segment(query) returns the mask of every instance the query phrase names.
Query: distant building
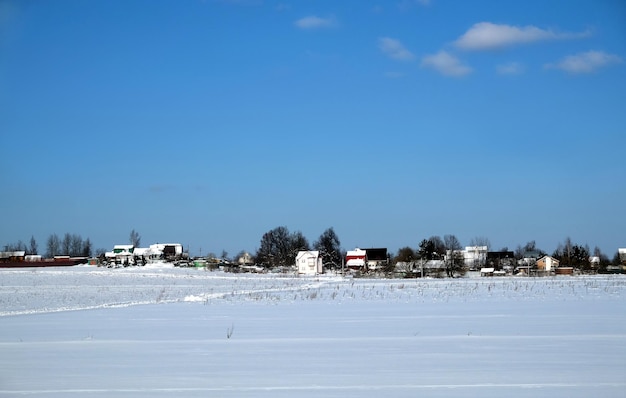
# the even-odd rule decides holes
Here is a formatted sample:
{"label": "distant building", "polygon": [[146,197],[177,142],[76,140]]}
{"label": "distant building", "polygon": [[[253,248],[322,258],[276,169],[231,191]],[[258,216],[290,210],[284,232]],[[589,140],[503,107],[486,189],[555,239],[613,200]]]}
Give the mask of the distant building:
{"label": "distant building", "polygon": [[531,266],[535,265],[537,260],[542,257],[542,253],[538,251],[527,251],[522,254],[522,258],[518,261],[518,268],[521,267],[531,267]]}
{"label": "distant building", "polygon": [[464,256],[464,261],[465,265],[472,269],[479,269],[486,264],[487,259],[488,247],[486,246],[467,246],[463,252]]}
{"label": "distant building", "polygon": [[178,243],[172,243],[160,244],[159,243],[150,245],[150,252],[154,255],[160,255],[163,260],[168,261],[173,261],[178,260],[184,257],[183,249],[182,244]]}
{"label": "distant building", "polygon": [[387,248],[369,248],[365,249],[366,254],[366,260],[367,268],[371,270],[378,269],[383,267],[387,265],[388,261],[389,261],[387,253]]}
{"label": "distant building", "polygon": [[358,248],[353,249],[355,250],[347,251],[346,255],[346,259],[345,266],[349,269],[365,269],[366,263],[366,255],[367,255],[366,251]]}
{"label": "distant building", "polygon": [[488,251],[487,254],[486,266],[493,268],[496,270],[511,270],[515,267],[516,263],[515,256],[513,251]]}
{"label": "distant building", "polygon": [[134,265],[134,245],[114,245],[113,251],[105,253],[105,257],[107,262],[116,264],[121,265]]}
{"label": "distant building", "polygon": [[183,250],[182,244],[174,243],[166,244],[153,244],[146,248],[137,248],[133,245],[115,245],[112,252],[105,252],[105,259],[107,263],[127,266],[130,265],[164,262],[174,262],[187,257]]}
{"label": "distant building", "polygon": [[589,262],[592,269],[596,269],[599,268],[601,261],[600,257],[598,256],[590,256],[589,258]]}
{"label": "distant building", "polygon": [[560,263],[559,260],[553,257],[549,256],[544,256],[542,257],[536,261],[537,271],[542,272],[552,272],[557,268],[558,268]]}
{"label": "distant building", "polygon": [[252,264],[253,260],[252,256],[248,252],[244,252],[237,260],[237,263],[240,265],[247,265]]}
{"label": "distant building", "polygon": [[0,252],[0,262],[5,262],[24,261],[25,259],[25,251],[6,251],[4,252]]}
{"label": "distant building", "polygon": [[323,273],[323,268],[322,259],[319,251],[298,251],[296,258],[296,264],[299,275],[317,275]]}

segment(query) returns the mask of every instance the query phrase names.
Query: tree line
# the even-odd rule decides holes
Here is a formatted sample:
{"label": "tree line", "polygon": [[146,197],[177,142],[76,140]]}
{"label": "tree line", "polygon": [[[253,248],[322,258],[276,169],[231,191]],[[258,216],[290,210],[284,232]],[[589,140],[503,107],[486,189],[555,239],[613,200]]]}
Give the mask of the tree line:
{"label": "tree line", "polygon": [[300,231],[290,232],[286,226],[279,226],[265,233],[262,237],[260,242],[260,246],[256,253],[255,258],[256,263],[264,266],[273,267],[293,264],[298,251],[314,250],[319,251],[324,265],[330,268],[335,268],[341,265],[343,254],[340,244],[340,240],[332,227],[325,230],[315,242],[311,246],[307,239]]}
{"label": "tree line", "polygon": [[[65,233],[61,238],[56,233],[49,236],[46,243],[45,257],[52,258],[56,256],[85,257],[91,257],[93,250],[92,244],[89,238],[84,239],[78,234]],[[4,246],[4,251],[24,251],[26,255],[39,255],[38,244],[32,235],[28,245],[20,240],[12,244],[8,244]]]}
{"label": "tree line", "polygon": [[[339,268],[346,253],[341,247],[340,239],[332,227],[327,228],[312,245],[300,231],[290,232],[286,226],[279,226],[263,234],[260,245],[253,258],[254,263],[268,267],[275,267],[285,265],[292,265],[298,251],[314,250],[319,251],[326,268]],[[464,258],[460,252],[463,248],[457,237],[451,233],[442,237],[434,236],[421,240],[416,248],[406,246],[399,249],[397,254],[388,253],[392,263],[412,263],[416,261],[444,260],[447,276],[454,276],[464,272]],[[612,264],[620,265],[620,258],[617,251],[611,260],[596,246],[592,251],[587,244],[576,244],[568,237],[550,254],[564,266],[570,266],[584,270],[592,268],[589,257],[596,257],[599,261],[598,266],[600,271]],[[91,257],[93,253],[92,243],[89,238],[84,239],[78,234],[65,233],[62,237],[51,233],[46,242],[45,256],[50,258],[61,255],[67,255],[73,257]],[[32,235],[28,244],[19,240],[15,243],[4,245],[4,251],[23,251],[28,255],[39,255],[38,244]],[[514,259],[519,260],[532,253],[539,258],[549,253],[537,247],[534,240],[518,246],[514,251]],[[470,240],[469,246],[486,246],[491,250],[489,239],[485,237],[475,237]],[[133,229],[130,233],[129,242],[138,248],[141,238],[138,232]],[[222,251],[221,259],[227,260],[228,252]],[[235,258],[235,260],[246,252],[242,250]],[[498,251],[503,252],[509,251],[507,246]],[[104,252],[104,249],[98,249],[95,253]]]}
{"label": "tree line", "polygon": [[[339,267],[346,252],[341,248],[339,238],[332,227],[326,229],[311,246],[307,239],[300,231],[290,232],[286,226],[279,226],[263,234],[259,247],[254,258],[255,263],[268,267],[273,267],[293,264],[297,252],[301,250],[319,250],[326,267]],[[443,260],[447,276],[454,276],[464,273],[466,264],[462,253],[463,247],[457,237],[452,234],[441,236],[433,236],[421,240],[415,248],[407,246],[400,248],[396,254],[389,253],[392,264],[403,263],[412,263],[416,261]],[[502,247],[497,251],[504,252],[512,252],[514,260],[520,260],[527,256],[532,256],[539,258],[545,255],[550,255],[558,260],[562,266],[571,266],[585,271],[593,268],[589,258],[596,257],[599,261],[598,266],[600,270],[606,269],[607,265],[620,263],[619,253],[616,252],[611,260],[596,246],[592,251],[587,244],[575,244],[568,236],[551,254],[539,248],[534,240],[530,241],[523,245],[518,245],[515,250],[511,250],[507,247]],[[494,251],[488,238],[481,236],[470,239],[469,246],[486,246],[490,251]]]}

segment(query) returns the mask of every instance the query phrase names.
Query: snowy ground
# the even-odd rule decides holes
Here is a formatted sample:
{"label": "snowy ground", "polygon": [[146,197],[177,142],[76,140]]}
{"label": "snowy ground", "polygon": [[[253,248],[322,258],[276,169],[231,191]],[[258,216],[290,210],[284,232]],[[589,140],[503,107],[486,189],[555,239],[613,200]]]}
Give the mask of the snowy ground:
{"label": "snowy ground", "polygon": [[237,275],[191,269],[155,268],[100,269],[88,267],[0,270],[0,397],[30,396],[45,397],[374,397],[447,397],[470,396],[493,397],[625,397],[626,380],[626,278],[618,276],[537,278],[475,278],[452,280],[397,280],[343,279],[338,277],[302,278],[266,275]]}

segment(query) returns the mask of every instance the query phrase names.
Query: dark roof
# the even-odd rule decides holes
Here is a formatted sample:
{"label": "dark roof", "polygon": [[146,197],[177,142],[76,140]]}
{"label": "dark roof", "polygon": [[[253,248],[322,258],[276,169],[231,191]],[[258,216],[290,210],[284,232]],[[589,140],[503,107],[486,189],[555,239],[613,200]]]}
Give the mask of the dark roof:
{"label": "dark roof", "polygon": [[368,260],[377,261],[382,261],[387,260],[387,248],[370,248],[366,249],[362,249],[366,251],[366,256]]}
{"label": "dark roof", "polygon": [[514,258],[514,252],[512,251],[489,251],[487,254],[487,259],[499,259],[510,258]]}

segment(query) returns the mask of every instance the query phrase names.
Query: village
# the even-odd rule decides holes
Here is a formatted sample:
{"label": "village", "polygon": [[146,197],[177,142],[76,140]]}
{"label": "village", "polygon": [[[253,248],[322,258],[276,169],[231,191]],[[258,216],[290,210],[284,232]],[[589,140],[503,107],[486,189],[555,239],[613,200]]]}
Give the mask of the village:
{"label": "village", "polygon": [[507,276],[540,276],[589,274],[602,273],[626,273],[626,248],[618,248],[620,264],[612,264],[600,269],[600,258],[596,256],[589,256],[588,266],[583,269],[566,264],[561,264],[560,260],[552,256],[543,254],[539,251],[529,251],[524,253],[522,258],[516,258],[514,251],[489,251],[487,246],[466,246],[463,250],[448,251],[440,259],[430,259],[418,258],[407,261],[399,261],[391,256],[386,248],[356,248],[345,252],[340,264],[324,263],[322,252],[318,250],[299,250],[294,254],[292,263],[274,267],[256,263],[254,258],[249,252],[243,252],[231,260],[211,256],[191,258],[181,243],[157,243],[144,247],[136,247],[131,244],[118,244],[110,251],[105,252],[96,257],[83,257],[55,256],[51,258],[44,258],[40,255],[27,255],[25,251],[8,251],[0,252],[0,268],[58,266],[67,266],[83,264],[113,268],[159,264],[168,264],[179,267],[192,267],[213,270],[218,269],[228,272],[277,273],[294,274],[302,276],[313,276],[328,273],[356,276],[407,278],[429,278],[476,276],[488,277]]}
{"label": "village", "polygon": [[407,278],[480,276],[484,277],[503,276],[533,276],[574,275],[582,273],[626,273],[626,248],[618,248],[620,264],[612,264],[600,269],[600,257],[590,256],[588,265],[584,270],[567,264],[562,264],[560,260],[552,256],[543,254],[539,251],[529,251],[524,253],[522,258],[516,258],[514,251],[489,251],[487,246],[466,246],[463,250],[447,251],[443,258],[433,259],[418,258],[400,261],[392,257],[386,248],[356,248],[343,253],[340,264],[324,263],[321,250],[299,250],[294,254],[292,263],[276,267],[270,267],[255,263],[255,259],[249,252],[243,252],[231,260],[209,256],[191,258],[181,243],[157,243],[144,247],[136,247],[131,244],[114,245],[113,250],[102,253],[96,257],[82,257],[56,256],[51,259],[46,259],[39,255],[26,255],[26,251],[10,251],[0,252],[0,267],[63,266],[83,264],[113,268],[146,265],[162,263],[180,267],[193,267],[213,270],[218,269],[229,272],[251,272],[256,273],[277,272],[311,276],[328,273],[357,276],[393,277]]}

